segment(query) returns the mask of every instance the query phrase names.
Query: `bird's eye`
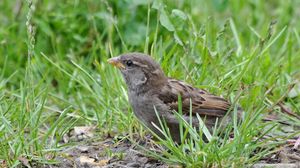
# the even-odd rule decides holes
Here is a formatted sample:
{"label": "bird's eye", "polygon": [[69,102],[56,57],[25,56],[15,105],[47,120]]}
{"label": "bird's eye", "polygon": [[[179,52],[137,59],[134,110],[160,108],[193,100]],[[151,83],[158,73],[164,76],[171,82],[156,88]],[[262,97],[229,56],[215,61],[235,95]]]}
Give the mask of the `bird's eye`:
{"label": "bird's eye", "polygon": [[132,66],[133,64],[134,63],[130,60],[126,61],[126,63],[127,66]]}

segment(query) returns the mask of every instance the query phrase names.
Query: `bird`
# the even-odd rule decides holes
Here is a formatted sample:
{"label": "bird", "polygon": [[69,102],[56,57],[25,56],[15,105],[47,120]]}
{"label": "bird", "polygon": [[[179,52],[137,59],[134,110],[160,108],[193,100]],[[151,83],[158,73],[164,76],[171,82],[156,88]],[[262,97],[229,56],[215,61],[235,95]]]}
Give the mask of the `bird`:
{"label": "bird", "polygon": [[[165,139],[161,126],[161,120],[165,121],[170,133],[172,139],[176,142],[181,142],[180,130],[180,122],[175,113],[179,111],[179,103],[181,103],[181,117],[188,122],[192,121],[192,127],[199,127],[199,122],[197,115],[204,119],[205,126],[211,130],[215,126],[216,122],[226,118],[226,123],[230,121],[232,117],[226,114],[232,109],[231,103],[220,96],[216,96],[203,89],[198,88],[179,80],[167,77],[158,63],[149,55],[142,53],[135,52],[133,53],[127,53],[108,59],[108,63],[118,68],[121,72],[127,86],[128,96],[129,102],[137,119],[158,136]],[[238,116],[239,118],[241,109],[239,108]],[[181,101],[178,100],[180,96]]]}

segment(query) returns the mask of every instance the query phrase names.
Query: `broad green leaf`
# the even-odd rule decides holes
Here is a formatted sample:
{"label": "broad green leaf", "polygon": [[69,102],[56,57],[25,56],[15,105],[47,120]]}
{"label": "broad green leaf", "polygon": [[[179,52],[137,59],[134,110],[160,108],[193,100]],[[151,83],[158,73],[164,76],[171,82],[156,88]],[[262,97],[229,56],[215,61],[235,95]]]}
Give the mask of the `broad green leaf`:
{"label": "broad green leaf", "polygon": [[170,31],[174,31],[175,30],[174,26],[170,20],[169,19],[169,18],[166,13],[164,9],[162,9],[160,15],[160,22],[162,26],[166,28],[166,29]]}
{"label": "broad green leaf", "polygon": [[187,15],[182,11],[178,9],[173,9],[172,11],[172,15],[176,16],[182,19],[182,20],[186,20],[187,19]]}

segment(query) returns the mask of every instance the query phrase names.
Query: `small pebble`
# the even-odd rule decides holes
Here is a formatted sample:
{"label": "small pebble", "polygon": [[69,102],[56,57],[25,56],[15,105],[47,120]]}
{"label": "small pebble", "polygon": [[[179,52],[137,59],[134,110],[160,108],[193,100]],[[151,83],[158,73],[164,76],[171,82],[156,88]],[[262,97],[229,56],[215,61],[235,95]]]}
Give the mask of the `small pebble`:
{"label": "small pebble", "polygon": [[75,148],[77,149],[82,153],[88,153],[89,147],[87,146],[79,146]]}
{"label": "small pebble", "polygon": [[130,163],[129,163],[125,166],[132,168],[137,168],[142,167],[141,164],[140,164],[136,162],[132,162]]}

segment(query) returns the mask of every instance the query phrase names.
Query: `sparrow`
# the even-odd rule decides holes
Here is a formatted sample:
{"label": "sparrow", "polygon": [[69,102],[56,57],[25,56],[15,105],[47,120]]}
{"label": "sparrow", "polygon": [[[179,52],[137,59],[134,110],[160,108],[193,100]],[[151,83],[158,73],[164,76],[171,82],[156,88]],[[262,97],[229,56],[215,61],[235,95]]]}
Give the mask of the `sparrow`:
{"label": "sparrow", "polygon": [[179,97],[181,98],[181,104],[182,118],[189,122],[191,114],[192,124],[195,127],[199,126],[199,121],[197,117],[197,113],[203,119],[207,128],[212,129],[215,125],[218,119],[218,123],[226,116],[227,120],[231,118],[230,115],[226,115],[231,108],[231,104],[223,98],[211,94],[205,90],[194,87],[182,81],[167,77],[159,65],[151,56],[141,53],[127,53],[119,56],[108,59],[108,63],[118,68],[121,72],[127,86],[128,92],[128,97],[134,113],[137,118],[147,127],[160,137],[165,138],[160,130],[161,126],[159,119],[164,120],[168,127],[171,136],[174,141],[179,142],[181,140],[179,128],[179,121],[174,111],[178,113]]}

